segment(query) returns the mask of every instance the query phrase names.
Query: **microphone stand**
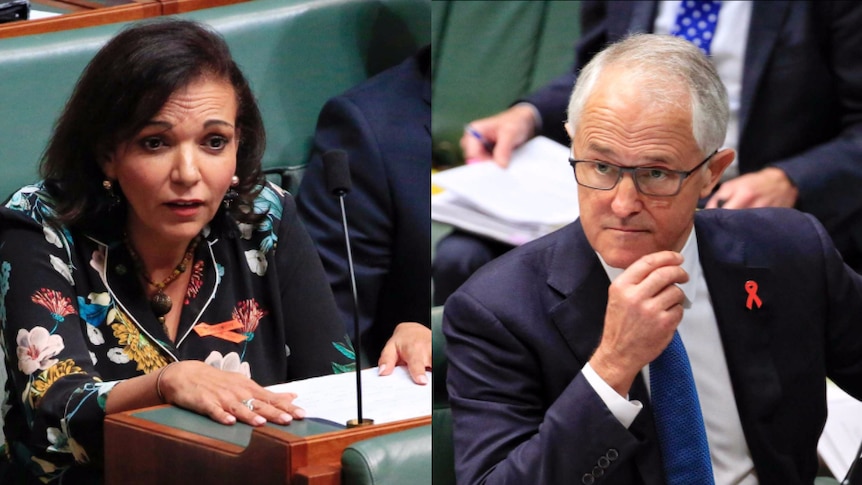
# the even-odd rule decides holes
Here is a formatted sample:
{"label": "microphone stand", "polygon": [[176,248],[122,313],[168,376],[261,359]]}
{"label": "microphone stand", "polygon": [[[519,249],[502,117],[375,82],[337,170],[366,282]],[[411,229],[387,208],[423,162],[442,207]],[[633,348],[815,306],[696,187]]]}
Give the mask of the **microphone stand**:
{"label": "microphone stand", "polygon": [[347,220],[344,197],[351,189],[351,182],[347,154],[344,150],[334,149],[324,153],[322,158],[326,179],[326,185],[328,190],[339,199],[347,258],[353,300],[354,352],[357,398],[357,419],[348,420],[346,424],[347,428],[359,427],[374,424],[372,419],[363,419],[362,411],[361,356],[361,336],[358,310],[359,302]]}
{"label": "microphone stand", "polygon": [[341,208],[342,220],[351,286],[353,302],[354,346],[354,351],[356,366],[357,406],[357,419],[348,420],[346,424],[347,428],[351,428],[371,425],[374,423],[373,419],[363,419],[362,409],[361,374],[361,334],[359,326],[358,309],[358,294],[355,279],[355,275],[348,229],[344,199],[345,191],[339,191],[338,196]]}

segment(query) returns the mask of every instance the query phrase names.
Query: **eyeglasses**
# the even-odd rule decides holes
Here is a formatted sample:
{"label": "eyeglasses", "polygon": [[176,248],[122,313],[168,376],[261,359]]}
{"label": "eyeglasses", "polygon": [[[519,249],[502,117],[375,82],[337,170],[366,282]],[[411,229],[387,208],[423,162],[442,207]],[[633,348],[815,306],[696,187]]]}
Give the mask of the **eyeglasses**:
{"label": "eyeglasses", "polygon": [[676,196],[680,191],[684,180],[708,162],[718,151],[717,149],[691,170],[687,171],[680,171],[649,167],[624,167],[597,160],[577,160],[570,157],[569,162],[574,169],[575,177],[578,184],[590,188],[600,190],[611,190],[618,184],[625,172],[631,173],[636,189],[642,194],[650,196]]}

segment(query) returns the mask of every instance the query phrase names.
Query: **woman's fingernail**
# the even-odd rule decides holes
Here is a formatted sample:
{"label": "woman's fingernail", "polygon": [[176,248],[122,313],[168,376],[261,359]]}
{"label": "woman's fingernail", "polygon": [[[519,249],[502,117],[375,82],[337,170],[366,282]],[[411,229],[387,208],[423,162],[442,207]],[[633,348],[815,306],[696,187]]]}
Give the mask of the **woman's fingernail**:
{"label": "woman's fingernail", "polygon": [[264,417],[260,416],[256,416],[252,421],[254,425],[261,425],[265,423],[266,423],[266,419]]}
{"label": "woman's fingernail", "polygon": [[293,419],[291,415],[286,413],[284,413],[279,416],[280,420],[284,422],[284,423],[288,423],[292,421],[292,419]]}
{"label": "woman's fingernail", "polygon": [[305,418],[306,416],[306,412],[305,410],[301,408],[297,408],[294,412],[294,415],[298,418]]}

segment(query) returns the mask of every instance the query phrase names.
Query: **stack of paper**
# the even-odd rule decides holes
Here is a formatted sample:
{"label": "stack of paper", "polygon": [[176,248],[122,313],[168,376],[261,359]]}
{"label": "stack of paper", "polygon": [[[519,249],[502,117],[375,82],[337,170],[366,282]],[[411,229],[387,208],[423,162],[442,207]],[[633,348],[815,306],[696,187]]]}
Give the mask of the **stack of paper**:
{"label": "stack of paper", "polygon": [[472,232],[515,245],[519,245],[544,235],[575,220],[579,214],[576,183],[571,166],[568,162],[569,148],[543,137],[536,137],[514,152],[509,167],[504,169],[490,161],[473,163],[447,170],[432,175],[432,185],[443,190],[432,196],[431,208],[432,219]]}
{"label": "stack of paper", "polygon": [[[380,424],[430,415],[432,411],[432,372],[426,372],[429,384],[423,385],[414,384],[405,366],[397,366],[391,375],[383,377],[379,376],[377,367],[362,370],[362,379],[363,419],[372,418],[375,424]],[[321,418],[344,426],[348,420],[357,418],[358,412],[356,401],[356,374],[351,372],[301,380],[267,387],[274,392],[295,392],[298,396],[294,403],[306,411],[308,417]]]}
{"label": "stack of paper", "polygon": [[828,417],[817,447],[820,457],[835,477],[840,479],[846,475],[852,464],[857,458],[856,454],[862,443],[862,402],[856,400],[831,382],[827,380],[827,399]]}

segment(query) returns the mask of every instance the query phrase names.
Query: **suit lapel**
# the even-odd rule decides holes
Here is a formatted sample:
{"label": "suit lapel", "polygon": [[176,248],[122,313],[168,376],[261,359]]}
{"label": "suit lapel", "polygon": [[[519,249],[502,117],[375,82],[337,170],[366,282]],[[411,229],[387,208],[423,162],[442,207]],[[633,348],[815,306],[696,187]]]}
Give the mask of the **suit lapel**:
{"label": "suit lapel", "polygon": [[[743,81],[739,117],[739,131],[742,135],[747,132],[747,124],[757,89],[761,79],[765,71],[791,3],[785,0],[777,0],[769,2],[752,2],[748,39],[745,53]],[[743,140],[739,140],[741,146]]]}
{"label": "suit lapel", "polygon": [[547,284],[561,295],[562,301],[550,309],[550,315],[552,320],[567,343],[580,364],[585,364],[598,344],[603,328],[604,315],[607,303],[607,290],[610,282],[596,255],[586,238],[579,220],[563,229],[567,233],[556,247],[553,254]]}
{"label": "suit lapel", "polygon": [[[747,441],[753,455],[757,455],[761,443],[765,443],[768,438],[762,435],[763,424],[767,424],[779,403],[782,392],[777,370],[771,355],[770,331],[772,326],[781,323],[773,321],[778,312],[775,306],[781,299],[778,293],[780,286],[770,269],[756,266],[747,260],[745,243],[720,230],[720,224],[702,224],[703,216],[696,219],[697,237],[701,263],[714,309],[737,406]],[[745,288],[752,283],[757,284],[756,292]],[[758,307],[752,294],[756,294],[762,304]]]}

